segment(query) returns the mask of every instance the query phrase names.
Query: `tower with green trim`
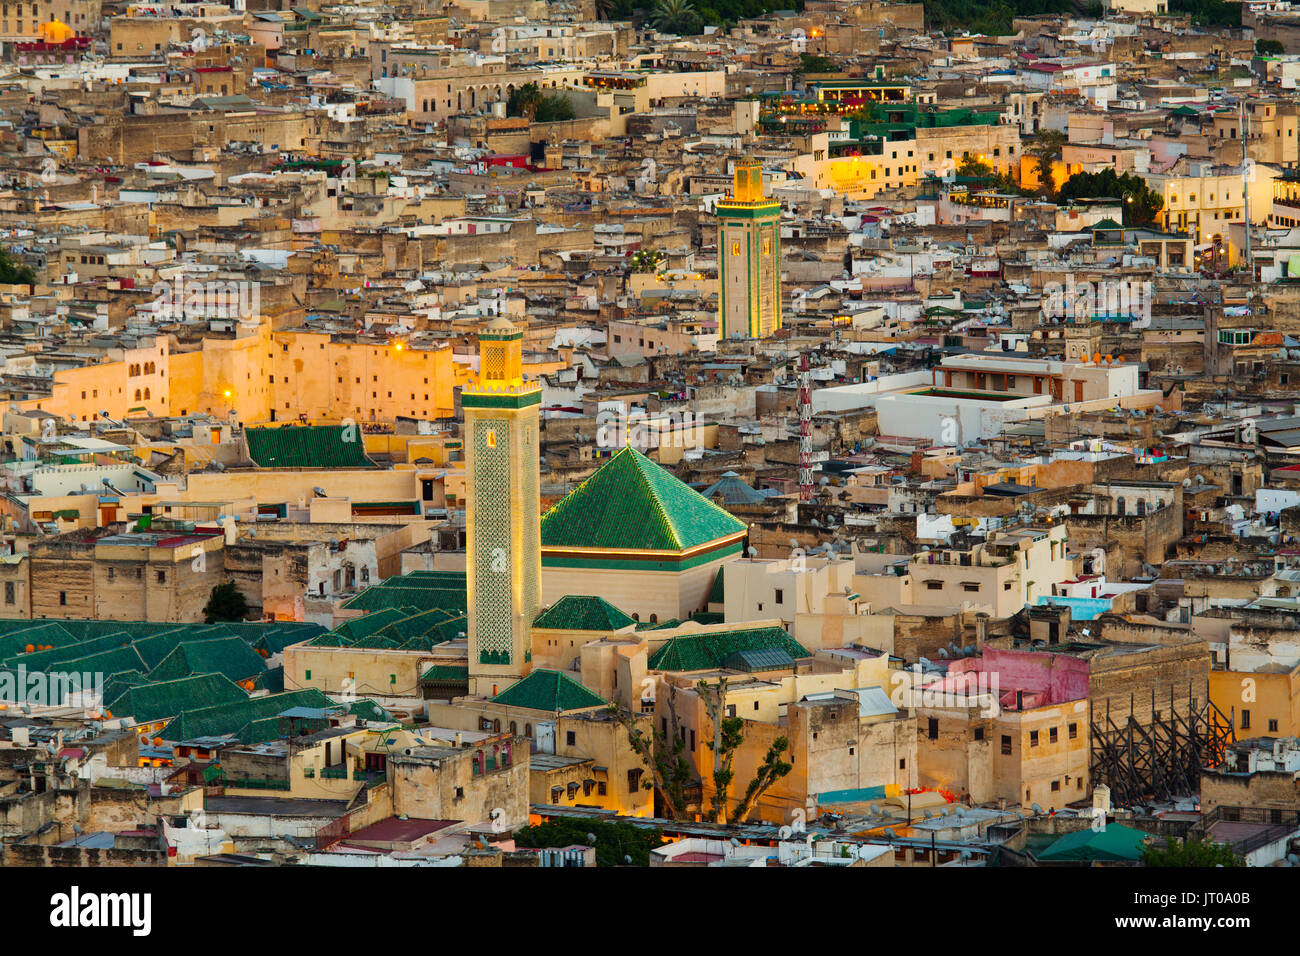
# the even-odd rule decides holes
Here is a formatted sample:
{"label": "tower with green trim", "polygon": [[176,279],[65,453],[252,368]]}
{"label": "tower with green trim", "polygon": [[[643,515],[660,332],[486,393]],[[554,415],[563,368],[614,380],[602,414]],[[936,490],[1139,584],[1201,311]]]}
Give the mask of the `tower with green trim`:
{"label": "tower with green trim", "polygon": [[461,399],[465,420],[466,477],[467,619],[469,694],[495,696],[531,671],[531,624],[540,607],[541,581],[539,494],[539,434],[540,384],[522,379],[522,331],[503,318],[492,321],[479,335],[480,363],[478,384],[464,388]]}
{"label": "tower with green trim", "polygon": [[768,337],[781,328],[780,240],[779,233],[780,203],[764,196],[761,163],[746,159],[735,164],[733,194],[717,202],[715,209],[718,220],[719,302],[719,334],[723,339]]}

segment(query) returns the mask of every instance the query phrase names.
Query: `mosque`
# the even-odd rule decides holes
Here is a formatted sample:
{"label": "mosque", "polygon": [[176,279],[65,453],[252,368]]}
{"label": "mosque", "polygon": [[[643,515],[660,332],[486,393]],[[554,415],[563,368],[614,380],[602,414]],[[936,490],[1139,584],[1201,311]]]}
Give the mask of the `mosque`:
{"label": "mosque", "polygon": [[466,387],[461,398],[465,416],[469,693],[494,697],[532,671],[532,630],[539,613],[571,596],[597,595],[629,621],[650,625],[678,623],[707,608],[723,565],[743,555],[748,527],[633,448],[622,449],[544,515],[539,515],[539,439],[540,385],[522,378],[522,331],[501,317],[480,333],[480,375],[477,384]]}

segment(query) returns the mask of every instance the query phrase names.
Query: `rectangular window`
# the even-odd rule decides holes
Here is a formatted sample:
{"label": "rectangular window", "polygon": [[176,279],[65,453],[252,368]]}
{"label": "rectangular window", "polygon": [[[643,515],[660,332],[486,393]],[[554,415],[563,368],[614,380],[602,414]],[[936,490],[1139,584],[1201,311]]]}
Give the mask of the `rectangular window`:
{"label": "rectangular window", "polygon": [[1039,742],[1039,732],[1035,730],[1030,732],[1030,747],[1037,747]]}
{"label": "rectangular window", "polygon": [[778,605],[783,603],[783,589],[775,589],[775,601]]}
{"label": "rectangular window", "polygon": [[1077,739],[1077,723],[1069,723],[1068,728],[1068,735],[1069,739]]}
{"label": "rectangular window", "polygon": [[566,744],[571,747],[576,745],[576,733],[573,731],[568,731],[566,734]]}
{"label": "rectangular window", "polygon": [[1243,709],[1241,713],[1241,730],[1250,729],[1250,710]]}
{"label": "rectangular window", "polygon": [[1053,727],[1049,729],[1049,742],[1054,744],[1058,742],[1058,727]]}
{"label": "rectangular window", "polygon": [[929,740],[936,740],[938,736],[939,724],[938,720],[935,718],[929,718],[927,732]]}
{"label": "rectangular window", "polygon": [[5,582],[5,603],[11,605],[15,603],[15,586],[14,582]]}
{"label": "rectangular window", "polygon": [[1277,732],[1279,728],[1279,723],[1277,719],[1268,719],[1268,728],[1269,732]]}
{"label": "rectangular window", "polygon": [[985,732],[983,727],[976,727],[974,730],[974,741],[980,741],[984,740],[984,734]]}
{"label": "rectangular window", "polygon": [[1004,755],[1011,755],[1012,751],[1012,738],[1008,735],[1001,735],[1001,753]]}

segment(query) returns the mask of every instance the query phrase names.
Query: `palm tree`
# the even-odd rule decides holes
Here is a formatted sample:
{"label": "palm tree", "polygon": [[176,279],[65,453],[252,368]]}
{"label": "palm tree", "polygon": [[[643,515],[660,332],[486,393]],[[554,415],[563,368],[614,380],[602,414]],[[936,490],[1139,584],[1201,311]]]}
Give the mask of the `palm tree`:
{"label": "palm tree", "polygon": [[659,32],[684,35],[697,33],[700,23],[700,18],[690,0],[659,0],[651,16],[651,23]]}
{"label": "palm tree", "polygon": [[1045,195],[1051,195],[1054,191],[1051,170],[1054,163],[1060,161],[1063,147],[1068,141],[1066,134],[1056,130],[1041,130],[1035,137],[1028,150],[1037,160],[1040,191]]}
{"label": "palm tree", "polygon": [[537,84],[530,81],[512,92],[507,103],[507,115],[526,117],[531,123],[543,101],[543,95]]}

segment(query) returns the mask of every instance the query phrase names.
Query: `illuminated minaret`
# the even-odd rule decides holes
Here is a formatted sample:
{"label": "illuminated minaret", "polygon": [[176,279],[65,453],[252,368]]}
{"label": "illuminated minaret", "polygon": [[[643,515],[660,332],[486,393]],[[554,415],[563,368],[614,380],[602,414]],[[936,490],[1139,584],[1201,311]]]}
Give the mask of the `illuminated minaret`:
{"label": "illuminated minaret", "polygon": [[531,671],[531,623],[540,609],[539,420],[541,389],[537,382],[524,382],[522,371],[522,331],[501,317],[479,333],[480,361],[478,384],[463,389],[466,461],[466,517],[469,678],[469,693],[493,697]]}
{"label": "illuminated minaret", "polygon": [[716,203],[719,233],[718,253],[720,286],[719,333],[723,338],[765,338],[781,328],[781,301],[779,231],[780,203],[764,196],[761,164],[746,160],[735,165],[733,195]]}

